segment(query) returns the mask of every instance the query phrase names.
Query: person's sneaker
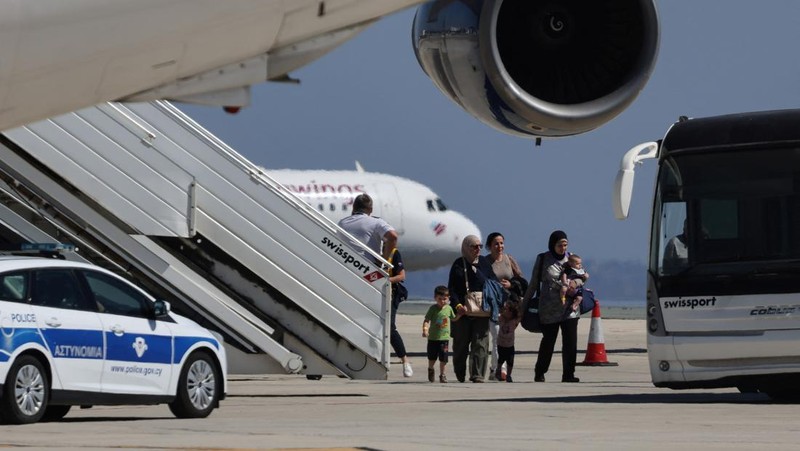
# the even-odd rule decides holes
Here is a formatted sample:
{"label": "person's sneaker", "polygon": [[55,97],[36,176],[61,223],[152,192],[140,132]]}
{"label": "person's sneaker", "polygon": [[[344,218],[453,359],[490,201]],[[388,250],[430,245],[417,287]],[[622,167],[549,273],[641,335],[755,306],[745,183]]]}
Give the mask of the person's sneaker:
{"label": "person's sneaker", "polygon": [[478,376],[471,378],[471,380],[474,383],[484,383],[484,379],[481,377]]}
{"label": "person's sneaker", "polygon": [[433,368],[429,368],[428,371],[428,378],[429,382],[433,383],[434,381],[435,375],[435,371]]}
{"label": "person's sneaker", "polygon": [[504,378],[501,370],[499,369],[497,370],[496,370],[494,374],[490,374],[490,380],[495,380],[500,381],[504,380]]}
{"label": "person's sneaker", "polygon": [[572,376],[573,377],[562,377],[562,382],[565,383],[576,383],[580,382],[580,379],[576,377]]}
{"label": "person's sneaker", "polygon": [[442,383],[446,383],[448,382],[446,376],[443,374],[442,373],[439,377],[439,382]]}
{"label": "person's sneaker", "polygon": [[510,376],[512,375],[506,375],[505,381],[508,383],[512,383],[513,381],[512,377]]}
{"label": "person's sneaker", "polygon": [[491,381],[498,380],[499,378],[499,377],[494,369],[490,369],[489,374],[489,380]]}
{"label": "person's sneaker", "polygon": [[535,382],[545,382],[545,376],[542,374],[535,374],[534,381]]}
{"label": "person's sneaker", "polygon": [[406,362],[407,363],[403,363],[403,376],[407,378],[409,378],[413,376],[413,370],[410,363]]}

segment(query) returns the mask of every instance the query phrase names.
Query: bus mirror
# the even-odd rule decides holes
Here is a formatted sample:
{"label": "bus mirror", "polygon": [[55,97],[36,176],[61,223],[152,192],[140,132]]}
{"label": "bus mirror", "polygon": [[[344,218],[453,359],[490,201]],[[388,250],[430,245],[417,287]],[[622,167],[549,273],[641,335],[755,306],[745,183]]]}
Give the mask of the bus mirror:
{"label": "bus mirror", "polygon": [[612,194],[612,201],[614,212],[616,218],[622,220],[627,218],[631,200],[634,180],[634,171],[636,164],[641,164],[643,160],[655,158],[659,147],[658,142],[647,142],[638,145],[626,152],[622,159],[619,172],[616,177]]}

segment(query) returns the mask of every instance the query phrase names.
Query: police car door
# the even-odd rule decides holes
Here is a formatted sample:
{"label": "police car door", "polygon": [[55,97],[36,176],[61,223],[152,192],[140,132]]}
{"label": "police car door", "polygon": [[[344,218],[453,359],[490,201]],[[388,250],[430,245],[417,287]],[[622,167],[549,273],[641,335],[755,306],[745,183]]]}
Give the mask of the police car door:
{"label": "police car door", "polygon": [[99,316],[103,324],[106,341],[106,357],[102,380],[103,393],[145,394],[156,395],[167,393],[171,376],[173,350],[171,328],[163,321],[155,321],[152,314],[152,300],[145,294],[130,284],[118,278],[98,271],[82,270],[83,274],[96,303],[100,306]]}
{"label": "police car door", "polygon": [[31,299],[31,311],[36,317],[37,323],[53,361],[52,389],[99,392],[103,365],[104,347],[102,326],[95,309],[81,290],[76,275],[71,268],[49,268],[32,270]]}

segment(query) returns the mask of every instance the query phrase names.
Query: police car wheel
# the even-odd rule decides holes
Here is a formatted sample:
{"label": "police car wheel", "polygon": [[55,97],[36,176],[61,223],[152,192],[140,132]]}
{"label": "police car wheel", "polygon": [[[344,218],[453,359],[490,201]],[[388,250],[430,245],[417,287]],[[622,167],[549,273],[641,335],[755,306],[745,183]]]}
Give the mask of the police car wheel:
{"label": "police car wheel", "polygon": [[207,352],[194,352],[187,360],[182,370],[178,384],[178,391],[175,400],[168,405],[171,411],[177,418],[202,418],[208,416],[214,408],[218,405],[220,389],[220,375],[214,360]]}
{"label": "police car wheel", "polygon": [[4,385],[4,392],[1,400],[3,417],[7,422],[17,424],[25,424],[34,423],[40,420],[46,411],[50,388],[47,375],[41,362],[33,356],[23,355],[15,361],[11,367]]}
{"label": "police car wheel", "polygon": [[53,422],[61,420],[70,411],[71,407],[70,405],[48,405],[43,416],[41,420],[43,422]]}

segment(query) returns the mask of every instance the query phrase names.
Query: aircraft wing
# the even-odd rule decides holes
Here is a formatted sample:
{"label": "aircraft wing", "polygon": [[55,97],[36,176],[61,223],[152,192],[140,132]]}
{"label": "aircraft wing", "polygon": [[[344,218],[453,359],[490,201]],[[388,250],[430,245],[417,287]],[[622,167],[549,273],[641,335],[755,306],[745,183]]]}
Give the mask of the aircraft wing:
{"label": "aircraft wing", "polygon": [[347,41],[379,18],[420,3],[412,28],[413,45],[417,60],[438,89],[473,116],[499,131],[523,137],[561,137],[587,132],[613,119],[633,102],[649,79],[655,64],[660,38],[655,0],[609,0],[604,2],[505,0],[304,0],[80,0],[7,0],[0,2],[0,130],[107,101],[145,101],[163,99],[222,106],[231,112],[250,103],[250,86],[267,80],[291,81],[290,72],[309,63]]}
{"label": "aircraft wing", "polygon": [[0,131],[106,101],[171,99],[215,105],[244,106],[249,102],[249,86],[266,80],[283,79],[291,70],[309,63],[352,37],[380,17],[422,2],[418,0],[145,0],[128,1],[84,0],[79,2],[52,0],[6,0],[0,4]]}

